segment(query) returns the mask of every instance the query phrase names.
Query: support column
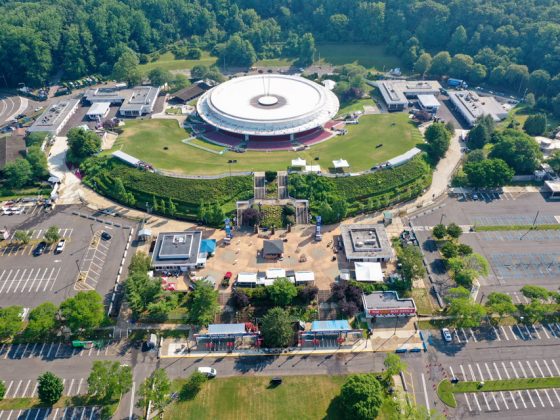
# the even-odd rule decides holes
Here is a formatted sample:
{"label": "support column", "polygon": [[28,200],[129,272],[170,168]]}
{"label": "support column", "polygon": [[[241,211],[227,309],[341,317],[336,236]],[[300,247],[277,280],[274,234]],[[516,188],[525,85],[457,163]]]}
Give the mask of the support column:
{"label": "support column", "polygon": [[290,141],[294,141],[295,139],[295,135],[296,134],[292,133],[290,135]]}
{"label": "support column", "polygon": [[244,139],[247,143],[249,140],[249,135],[247,134],[244,135]]}

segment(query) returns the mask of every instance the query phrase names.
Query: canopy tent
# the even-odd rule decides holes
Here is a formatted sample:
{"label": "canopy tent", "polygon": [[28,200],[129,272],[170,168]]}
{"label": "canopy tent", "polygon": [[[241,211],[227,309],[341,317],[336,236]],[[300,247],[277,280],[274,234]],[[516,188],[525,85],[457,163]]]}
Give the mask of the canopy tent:
{"label": "canopy tent", "polygon": [[269,279],[285,278],[286,276],[286,272],[284,269],[280,268],[271,268],[266,270],[266,278]]}
{"label": "canopy tent", "polygon": [[314,282],[315,280],[314,272],[310,271],[296,271],[294,274],[295,282],[298,283],[310,282]]}
{"label": "canopy tent", "polygon": [[338,160],[333,160],[332,162],[334,166],[335,169],[343,168],[347,168],[350,166],[347,161],[348,160],[340,159]]}
{"label": "canopy tent", "polygon": [[202,253],[206,253],[213,256],[216,250],[216,240],[214,239],[204,239],[201,241],[200,252]]}
{"label": "canopy tent", "polygon": [[305,168],[305,172],[310,172],[317,173],[321,172],[321,170],[320,165],[306,165]]}
{"label": "canopy tent", "polygon": [[307,163],[306,164],[306,160],[298,157],[297,159],[293,159],[291,162],[291,166],[294,167],[305,167]]}
{"label": "canopy tent", "polygon": [[366,282],[383,282],[383,275],[380,262],[354,262],[356,280]]}

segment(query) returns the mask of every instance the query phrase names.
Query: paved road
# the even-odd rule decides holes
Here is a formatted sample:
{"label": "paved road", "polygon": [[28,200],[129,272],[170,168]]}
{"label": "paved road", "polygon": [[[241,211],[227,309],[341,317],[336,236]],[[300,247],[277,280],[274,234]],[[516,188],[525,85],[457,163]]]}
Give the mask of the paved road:
{"label": "paved road", "polygon": [[5,94],[0,93],[0,126],[12,119],[17,115],[24,112],[28,106],[28,100],[22,97]]}

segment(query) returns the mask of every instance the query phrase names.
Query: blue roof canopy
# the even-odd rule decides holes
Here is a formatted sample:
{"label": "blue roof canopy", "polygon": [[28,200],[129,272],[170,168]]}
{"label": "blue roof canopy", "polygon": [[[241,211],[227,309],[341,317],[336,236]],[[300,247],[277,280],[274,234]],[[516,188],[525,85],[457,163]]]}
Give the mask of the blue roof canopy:
{"label": "blue roof canopy", "polygon": [[313,321],[311,331],[344,331],[348,330],[348,331],[352,330],[347,320],[328,320],[324,321]]}
{"label": "blue roof canopy", "polygon": [[216,240],[214,239],[204,239],[201,241],[200,252],[203,253],[207,253],[211,254],[215,252],[216,248]]}
{"label": "blue roof canopy", "polygon": [[246,333],[245,324],[243,323],[238,323],[234,324],[209,324],[208,329],[207,335],[229,335],[244,334]]}

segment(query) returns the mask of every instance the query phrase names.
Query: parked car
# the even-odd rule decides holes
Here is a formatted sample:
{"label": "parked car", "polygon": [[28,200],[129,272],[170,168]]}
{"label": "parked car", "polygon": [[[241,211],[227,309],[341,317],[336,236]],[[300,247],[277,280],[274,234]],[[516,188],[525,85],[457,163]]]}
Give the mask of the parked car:
{"label": "parked car", "polygon": [[198,369],[197,367],[197,372],[202,374],[208,377],[208,378],[212,378],[216,377],[217,373],[216,369],[215,369],[211,367],[199,367]]}
{"label": "parked car", "polygon": [[441,331],[443,337],[446,342],[450,342],[452,341],[452,337],[450,332],[448,328],[442,328]]}
{"label": "parked car", "polygon": [[101,233],[101,239],[105,240],[106,241],[111,239],[112,237],[109,233],[104,231],[104,232]]}
{"label": "parked car", "polygon": [[40,242],[34,250],[33,253],[34,256],[39,256],[43,254],[47,246],[47,243],[43,241],[41,242]]}
{"label": "parked car", "polygon": [[65,245],[65,239],[61,239],[58,243],[55,250],[55,253],[58,254],[63,252]]}

